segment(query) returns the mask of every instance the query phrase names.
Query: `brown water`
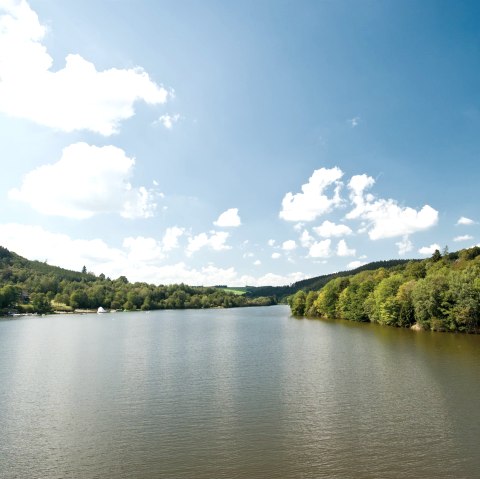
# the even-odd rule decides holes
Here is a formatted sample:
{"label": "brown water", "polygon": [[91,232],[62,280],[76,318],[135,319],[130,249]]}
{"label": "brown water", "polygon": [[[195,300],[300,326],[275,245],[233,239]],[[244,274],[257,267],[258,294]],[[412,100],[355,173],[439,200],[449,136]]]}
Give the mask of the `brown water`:
{"label": "brown water", "polygon": [[54,316],[0,321],[0,478],[11,478],[341,478],[480,478],[480,337],[437,333],[420,333],[372,325],[292,319],[286,306],[229,310],[173,311],[73,316]]}

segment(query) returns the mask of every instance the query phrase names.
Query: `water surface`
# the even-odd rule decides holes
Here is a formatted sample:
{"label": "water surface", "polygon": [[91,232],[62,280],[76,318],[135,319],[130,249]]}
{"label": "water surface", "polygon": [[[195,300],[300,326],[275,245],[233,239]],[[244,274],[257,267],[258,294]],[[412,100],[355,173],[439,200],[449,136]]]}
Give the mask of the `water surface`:
{"label": "water surface", "polygon": [[31,318],[0,321],[0,477],[5,478],[274,478],[467,478],[480,477],[480,381],[479,377],[480,337],[473,336],[409,331],[372,325],[292,319],[286,306],[260,308],[170,311]]}

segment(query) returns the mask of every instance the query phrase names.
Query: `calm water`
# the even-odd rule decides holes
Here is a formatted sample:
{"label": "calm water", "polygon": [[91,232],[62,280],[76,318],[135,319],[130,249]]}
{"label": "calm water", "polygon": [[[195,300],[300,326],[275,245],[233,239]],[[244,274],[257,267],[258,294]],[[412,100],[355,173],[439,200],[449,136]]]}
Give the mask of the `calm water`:
{"label": "calm water", "polygon": [[113,314],[107,315],[58,316],[0,321],[0,478],[333,478],[480,478],[480,337],[434,333],[420,333],[370,325],[292,319],[286,306],[265,308]]}

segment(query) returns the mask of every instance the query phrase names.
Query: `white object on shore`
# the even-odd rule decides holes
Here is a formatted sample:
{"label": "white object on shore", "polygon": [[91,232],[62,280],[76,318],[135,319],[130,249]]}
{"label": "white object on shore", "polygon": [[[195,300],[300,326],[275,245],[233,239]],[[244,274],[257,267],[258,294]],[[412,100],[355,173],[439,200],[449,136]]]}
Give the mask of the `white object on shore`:
{"label": "white object on shore", "polygon": [[107,313],[108,313],[108,311],[104,309],[104,308],[100,306],[97,311],[98,314]]}

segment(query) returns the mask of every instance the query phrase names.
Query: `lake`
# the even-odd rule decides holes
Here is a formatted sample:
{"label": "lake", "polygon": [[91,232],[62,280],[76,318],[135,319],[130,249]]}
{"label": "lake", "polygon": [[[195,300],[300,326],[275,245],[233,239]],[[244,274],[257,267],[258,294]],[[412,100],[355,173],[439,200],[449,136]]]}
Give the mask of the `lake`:
{"label": "lake", "polygon": [[374,325],[291,318],[287,306],[257,308],[167,311],[33,317],[0,321],[0,478],[206,478],[480,478],[480,336],[410,331]]}

